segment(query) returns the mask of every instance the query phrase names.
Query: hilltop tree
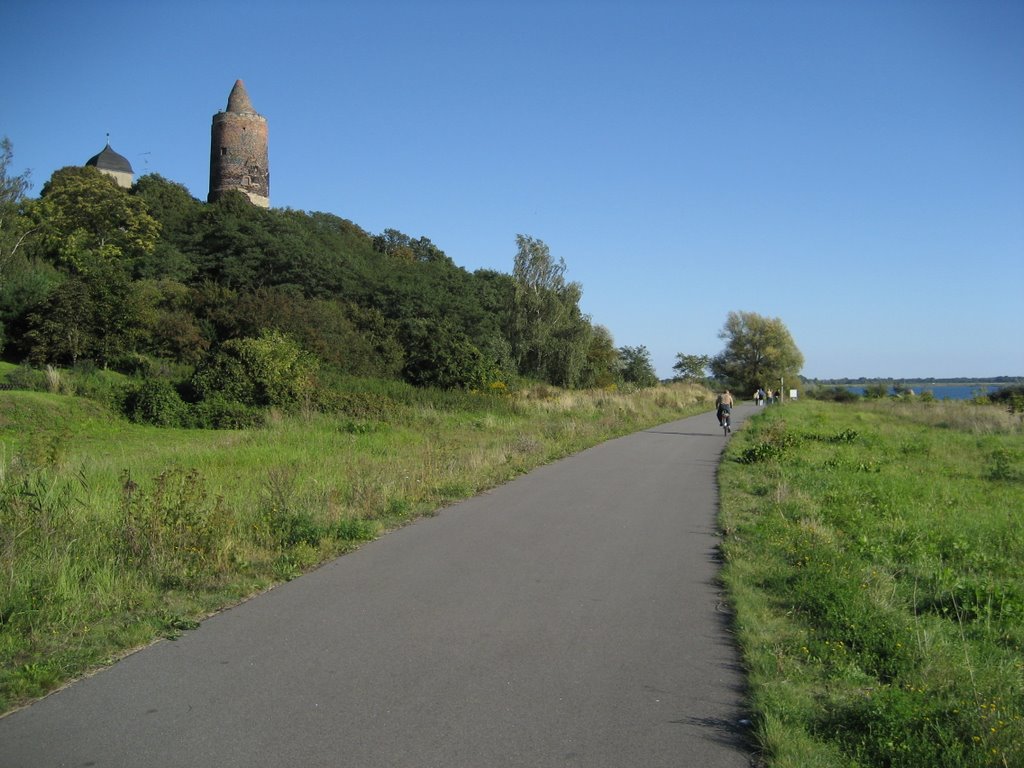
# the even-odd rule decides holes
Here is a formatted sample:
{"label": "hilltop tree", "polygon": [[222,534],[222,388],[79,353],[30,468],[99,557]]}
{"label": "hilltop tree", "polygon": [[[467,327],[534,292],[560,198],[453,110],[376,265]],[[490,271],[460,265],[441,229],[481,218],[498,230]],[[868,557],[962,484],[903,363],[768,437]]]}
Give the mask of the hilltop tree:
{"label": "hilltop tree", "polygon": [[795,383],[805,360],[783,322],[777,318],[767,318],[753,312],[730,312],[718,337],[726,340],[726,349],[711,360],[710,367],[714,376],[738,392],[753,392],[759,387],[775,387],[782,379]]}
{"label": "hilltop tree", "polygon": [[148,213],[144,201],[119,187],[113,178],[91,167],[66,167],[55,172],[43,188],[40,199],[32,207],[33,214],[40,226],[46,255],[73,273],[84,274],[93,270],[104,270],[111,265],[130,273],[135,262],[153,251],[159,238],[160,226]]}
{"label": "hilltop tree", "polygon": [[147,174],[138,179],[132,189],[132,195],[143,200],[150,215],[161,225],[161,236],[154,249],[141,257],[134,265],[136,278],[172,279],[184,282],[196,272],[196,267],[181,246],[189,240],[197,222],[203,212],[203,205],[189,194],[188,190],[182,185],[168,180],[157,174]]}

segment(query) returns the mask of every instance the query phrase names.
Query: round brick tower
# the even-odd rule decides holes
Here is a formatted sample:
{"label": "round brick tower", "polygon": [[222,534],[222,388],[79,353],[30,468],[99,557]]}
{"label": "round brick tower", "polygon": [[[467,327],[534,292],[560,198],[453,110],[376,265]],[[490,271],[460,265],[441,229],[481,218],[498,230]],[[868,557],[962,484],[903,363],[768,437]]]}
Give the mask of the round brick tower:
{"label": "round brick tower", "polygon": [[243,83],[239,78],[234,85],[229,96],[226,110],[213,115],[212,123],[209,202],[214,202],[227,190],[238,190],[247,195],[254,205],[269,208],[268,126],[266,118],[258,114],[252,106]]}

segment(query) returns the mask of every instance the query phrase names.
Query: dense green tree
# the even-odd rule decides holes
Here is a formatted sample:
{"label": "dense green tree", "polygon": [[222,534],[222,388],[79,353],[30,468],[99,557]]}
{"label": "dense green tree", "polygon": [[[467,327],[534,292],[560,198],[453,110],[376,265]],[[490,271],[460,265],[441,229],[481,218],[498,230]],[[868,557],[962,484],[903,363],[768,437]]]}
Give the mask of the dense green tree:
{"label": "dense green tree", "polygon": [[141,256],[133,266],[136,278],[169,279],[184,282],[191,278],[197,269],[187,251],[194,229],[203,212],[203,204],[191,196],[183,185],[170,181],[157,174],[148,174],[139,178],[132,189],[132,194],[144,202],[148,211],[161,227],[161,236],[153,250]]}
{"label": "dense green tree", "polygon": [[707,375],[707,371],[711,363],[711,357],[708,355],[700,355],[677,353],[673,369],[676,373],[677,378],[684,380],[702,382],[706,381]]}
{"label": "dense green tree", "polygon": [[587,359],[592,333],[592,328],[589,320],[574,303],[567,311],[560,325],[552,330],[549,337],[550,349],[546,359],[544,374],[546,379],[553,384],[568,388],[580,387],[586,373]]}
{"label": "dense green tree", "polygon": [[507,380],[516,376],[517,370],[511,343],[506,332],[510,322],[514,282],[510,275],[492,270],[478,270],[473,273],[471,281],[467,281],[467,287],[473,291],[478,311],[477,320],[472,329],[472,337],[475,343],[488,358],[494,361],[502,378]]}
{"label": "dense green tree", "polygon": [[19,253],[8,266],[6,273],[0,281],[0,344],[3,348],[6,359],[18,361],[24,359],[28,351],[25,334],[28,329],[28,316],[43,305],[49,295],[64,279],[60,272],[51,264],[35,259],[28,259]]}
{"label": "dense green tree", "polygon": [[83,274],[71,275],[50,292],[44,302],[28,315],[25,337],[28,359],[35,364],[74,364],[87,359],[106,367],[137,351],[139,338],[142,331],[137,302],[132,300],[132,285],[123,271],[111,266],[105,269],[95,268]]}
{"label": "dense green tree", "polygon": [[379,312],[328,299],[307,299],[294,287],[263,288],[253,293],[239,296],[235,305],[234,317],[242,327],[242,335],[256,335],[263,330],[276,329],[296,340],[323,363],[337,371],[351,375],[393,377],[397,375],[402,365],[403,353],[396,336],[396,327]]}
{"label": "dense green tree", "polygon": [[472,389],[483,388],[496,379],[496,368],[454,323],[444,322],[437,324],[426,320],[418,319],[408,322],[402,333],[406,354],[406,361],[403,370],[404,378],[415,385],[451,389],[457,388]]}
{"label": "dense green tree", "polygon": [[726,340],[726,348],[712,359],[710,366],[714,376],[737,392],[744,393],[756,391],[759,387],[774,388],[784,382],[796,384],[804,359],[789,331],[780,318],[766,318],[754,312],[730,312],[718,338]]}
{"label": "dense green tree", "polygon": [[572,387],[577,385],[583,375],[590,338],[590,321],[578,308],[582,292],[579,283],[565,281],[565,260],[554,260],[547,245],[543,241],[524,235],[516,235],[517,249],[513,271],[513,290],[509,335],[512,351],[520,372],[524,375],[542,378],[561,386]]}
{"label": "dense green tree", "polygon": [[580,380],[580,387],[608,387],[617,383],[620,377],[620,368],[619,353],[616,347],[611,333],[607,327],[600,325],[593,325],[591,331],[590,338],[586,353],[586,361],[583,373]]}
{"label": "dense green tree", "polygon": [[27,218],[21,215],[19,205],[30,187],[30,175],[27,171],[12,176],[11,165],[13,158],[13,147],[8,138],[4,137],[0,142],[0,282],[5,278],[9,266],[27,237],[33,230],[31,223]]}
{"label": "dense green tree", "polygon": [[619,355],[621,375],[623,382],[640,387],[651,387],[657,385],[659,381],[650,358],[650,353],[644,345],[636,346],[624,346],[619,348]]}
{"label": "dense green tree", "polygon": [[229,190],[215,202],[205,206],[202,214],[196,222],[192,245],[192,259],[197,269],[196,278],[201,281],[213,283],[233,291],[250,292],[263,285],[269,276],[264,269],[265,251],[270,240],[269,223],[272,212],[255,207],[243,193]]}
{"label": "dense green tree", "polygon": [[[565,279],[565,263],[554,260],[544,242],[520,235],[513,275],[483,269],[473,274],[458,266],[426,237],[413,238],[391,228],[374,237],[351,222],[329,214],[257,208],[242,194],[226,194],[214,204],[199,203],[184,187],[152,173],[144,176],[127,192],[94,168],[64,168],[54,173],[37,201],[24,198],[28,176],[10,177],[10,142],[4,144],[0,174],[0,249],[0,321],[0,345],[6,329],[8,359],[55,362],[89,359],[130,370],[157,361],[210,368],[210,353],[272,331],[282,333],[334,372],[364,376],[399,376],[443,386],[476,386],[478,382],[523,375],[567,387],[607,385],[617,373],[618,354],[606,329],[595,328],[580,310],[581,286]],[[21,244],[18,258],[12,258],[11,235],[34,228],[37,235]]]}
{"label": "dense green tree", "polygon": [[40,199],[32,206],[31,213],[40,226],[44,254],[68,270],[81,274],[91,271],[106,271],[111,265],[130,273],[137,261],[153,251],[159,237],[159,224],[147,213],[145,202],[118,186],[113,178],[91,167],[66,167],[55,172],[43,188]]}
{"label": "dense green tree", "polygon": [[212,343],[204,334],[192,307],[194,293],[187,285],[170,279],[158,280],[138,280],[132,284],[131,301],[135,307],[139,321],[139,352],[175,362],[193,365],[200,361]]}
{"label": "dense green tree", "polygon": [[204,336],[211,345],[233,338],[258,335],[259,334],[240,317],[237,308],[240,298],[239,292],[210,280],[191,285],[191,309],[195,316]]}
{"label": "dense green tree", "polygon": [[373,245],[374,249],[392,258],[400,261],[425,263],[440,262],[450,266],[455,266],[449,257],[426,237],[414,239],[395,229],[389,229],[373,238]]}
{"label": "dense green tree", "polygon": [[381,271],[375,262],[383,261],[381,254],[374,254],[370,239],[350,222],[323,214],[310,215],[292,210],[265,210],[252,205],[242,193],[230,192],[204,208],[183,248],[189,254],[197,269],[196,280],[213,282],[236,291],[246,293],[269,287],[295,286],[305,297],[332,298],[340,295],[362,299],[371,294]]}

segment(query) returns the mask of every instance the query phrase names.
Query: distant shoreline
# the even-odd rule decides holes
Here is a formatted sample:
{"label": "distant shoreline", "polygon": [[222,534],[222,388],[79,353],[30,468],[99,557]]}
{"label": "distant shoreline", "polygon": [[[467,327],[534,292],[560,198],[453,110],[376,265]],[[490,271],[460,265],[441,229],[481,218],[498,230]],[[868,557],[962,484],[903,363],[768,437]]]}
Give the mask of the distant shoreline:
{"label": "distant shoreline", "polygon": [[1024,376],[997,376],[999,377],[979,378],[962,377],[958,378],[907,378],[889,377],[867,378],[805,379],[809,383],[828,386],[868,386],[880,384],[897,384],[908,387],[951,386],[987,386],[1000,387],[1020,384],[1024,383]]}

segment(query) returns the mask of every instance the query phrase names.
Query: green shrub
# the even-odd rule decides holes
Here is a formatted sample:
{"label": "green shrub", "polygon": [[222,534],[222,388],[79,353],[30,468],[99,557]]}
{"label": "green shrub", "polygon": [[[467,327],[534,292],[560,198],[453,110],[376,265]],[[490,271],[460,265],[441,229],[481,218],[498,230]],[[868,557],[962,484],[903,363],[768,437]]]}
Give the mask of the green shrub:
{"label": "green shrub", "polygon": [[377,534],[377,527],[374,521],[356,518],[342,520],[332,528],[332,533],[337,539],[348,541],[368,541],[374,539]]}
{"label": "green shrub", "polygon": [[187,426],[200,429],[246,429],[262,426],[266,420],[266,411],[218,395],[214,395],[189,406]]}
{"label": "green shrub", "polygon": [[993,403],[1004,405],[1010,413],[1019,414],[1024,414],[1024,385],[1013,385],[1001,389],[989,395],[989,400]]}
{"label": "green shrub", "polygon": [[449,323],[429,324],[424,321],[418,321],[409,325],[405,330],[406,361],[403,371],[404,379],[417,386],[445,389],[481,389],[497,378],[497,368],[470,340],[462,331]]}
{"label": "green shrub", "polygon": [[354,419],[388,421],[396,415],[397,409],[395,401],[387,395],[373,392],[353,392],[345,391],[327,393],[321,399],[321,408],[325,411],[350,417]]}
{"label": "green shrub", "polygon": [[989,467],[986,474],[989,479],[999,481],[1019,481],[1024,479],[1024,459],[1019,452],[1004,448],[1000,448],[992,452],[989,458]]}
{"label": "green shrub", "polygon": [[226,342],[200,365],[191,382],[201,399],[219,396],[251,406],[264,407],[289,407],[312,402],[315,398],[317,364],[315,359],[303,350],[295,341],[277,331],[266,331],[258,338],[233,339]]}
{"label": "green shrub", "polygon": [[129,391],[124,404],[124,411],[127,417],[134,422],[151,424],[166,427],[181,427],[187,418],[187,407],[172,383],[165,379],[147,379]]}
{"label": "green shrub", "polygon": [[4,388],[8,389],[44,392],[48,391],[48,383],[45,371],[34,368],[26,364],[18,367],[4,378]]}

